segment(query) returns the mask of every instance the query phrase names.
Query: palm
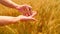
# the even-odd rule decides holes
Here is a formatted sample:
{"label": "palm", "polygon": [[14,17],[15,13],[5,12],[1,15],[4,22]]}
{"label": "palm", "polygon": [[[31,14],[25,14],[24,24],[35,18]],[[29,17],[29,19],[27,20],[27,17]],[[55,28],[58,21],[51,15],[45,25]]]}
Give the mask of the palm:
{"label": "palm", "polygon": [[27,16],[21,15],[19,17],[21,21],[25,20],[23,21],[28,20],[34,20],[35,22],[35,18],[32,18],[38,13],[34,12],[33,13],[31,16]]}

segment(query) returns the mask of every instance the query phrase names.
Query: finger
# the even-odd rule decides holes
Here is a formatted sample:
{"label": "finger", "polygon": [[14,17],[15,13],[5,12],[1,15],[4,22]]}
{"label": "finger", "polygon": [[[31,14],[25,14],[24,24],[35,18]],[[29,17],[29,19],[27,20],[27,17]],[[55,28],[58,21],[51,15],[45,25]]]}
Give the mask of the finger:
{"label": "finger", "polygon": [[36,21],[36,19],[35,18],[31,18],[28,17],[20,19],[24,21],[29,20]]}
{"label": "finger", "polygon": [[28,16],[32,15],[32,9],[30,7],[26,7]]}
{"label": "finger", "polygon": [[24,6],[29,6],[27,7],[32,8],[30,5],[24,4]]}
{"label": "finger", "polygon": [[35,10],[31,16],[32,17],[34,17],[37,13]]}
{"label": "finger", "polygon": [[27,7],[25,6],[23,13],[23,15],[28,16],[29,12],[28,14],[29,11]]}
{"label": "finger", "polygon": [[38,21],[34,18],[32,18],[33,21]]}
{"label": "finger", "polygon": [[29,16],[32,15],[32,8],[29,8]]}
{"label": "finger", "polygon": [[25,13],[29,15],[28,16],[32,15],[32,7],[28,5],[25,4],[26,8],[26,12],[28,13]]}
{"label": "finger", "polygon": [[30,12],[29,14],[29,9],[30,8],[26,7],[26,16],[29,16]]}
{"label": "finger", "polygon": [[31,16],[32,14],[32,7],[31,6],[27,8],[30,8],[28,9]]}

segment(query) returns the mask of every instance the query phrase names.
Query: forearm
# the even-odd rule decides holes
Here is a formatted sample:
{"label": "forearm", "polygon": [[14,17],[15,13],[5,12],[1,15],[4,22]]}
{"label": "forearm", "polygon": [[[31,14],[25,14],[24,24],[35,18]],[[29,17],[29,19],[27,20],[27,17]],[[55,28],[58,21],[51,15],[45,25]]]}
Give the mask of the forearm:
{"label": "forearm", "polygon": [[6,16],[0,16],[0,25],[2,25],[13,24],[20,20],[21,19],[17,19],[19,18],[17,17]]}
{"label": "forearm", "polygon": [[8,7],[15,8],[19,6],[19,5],[15,3],[10,0],[0,0],[0,3]]}

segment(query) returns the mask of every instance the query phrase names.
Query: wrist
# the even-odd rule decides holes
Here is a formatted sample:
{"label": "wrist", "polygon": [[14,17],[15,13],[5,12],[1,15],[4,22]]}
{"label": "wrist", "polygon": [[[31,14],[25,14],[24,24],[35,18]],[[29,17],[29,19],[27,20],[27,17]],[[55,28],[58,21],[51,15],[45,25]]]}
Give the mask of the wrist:
{"label": "wrist", "polygon": [[15,9],[19,9],[20,5],[15,5]]}

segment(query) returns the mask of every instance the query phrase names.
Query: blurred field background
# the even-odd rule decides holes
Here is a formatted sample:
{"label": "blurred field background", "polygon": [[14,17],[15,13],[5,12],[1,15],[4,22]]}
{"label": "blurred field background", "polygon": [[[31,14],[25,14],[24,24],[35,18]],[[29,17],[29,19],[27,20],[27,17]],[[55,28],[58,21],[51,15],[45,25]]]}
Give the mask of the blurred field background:
{"label": "blurred field background", "polygon": [[[0,26],[0,34],[60,34],[60,0],[11,0],[17,3],[18,4],[22,5],[23,4],[27,4],[32,6],[33,10],[35,10],[39,13],[34,17],[38,20],[37,22],[31,21],[25,22],[21,22],[19,21],[15,23],[17,24],[13,24],[4,26]],[[9,8],[4,6],[0,4],[0,15],[5,16],[17,16],[21,14],[15,9]]]}

